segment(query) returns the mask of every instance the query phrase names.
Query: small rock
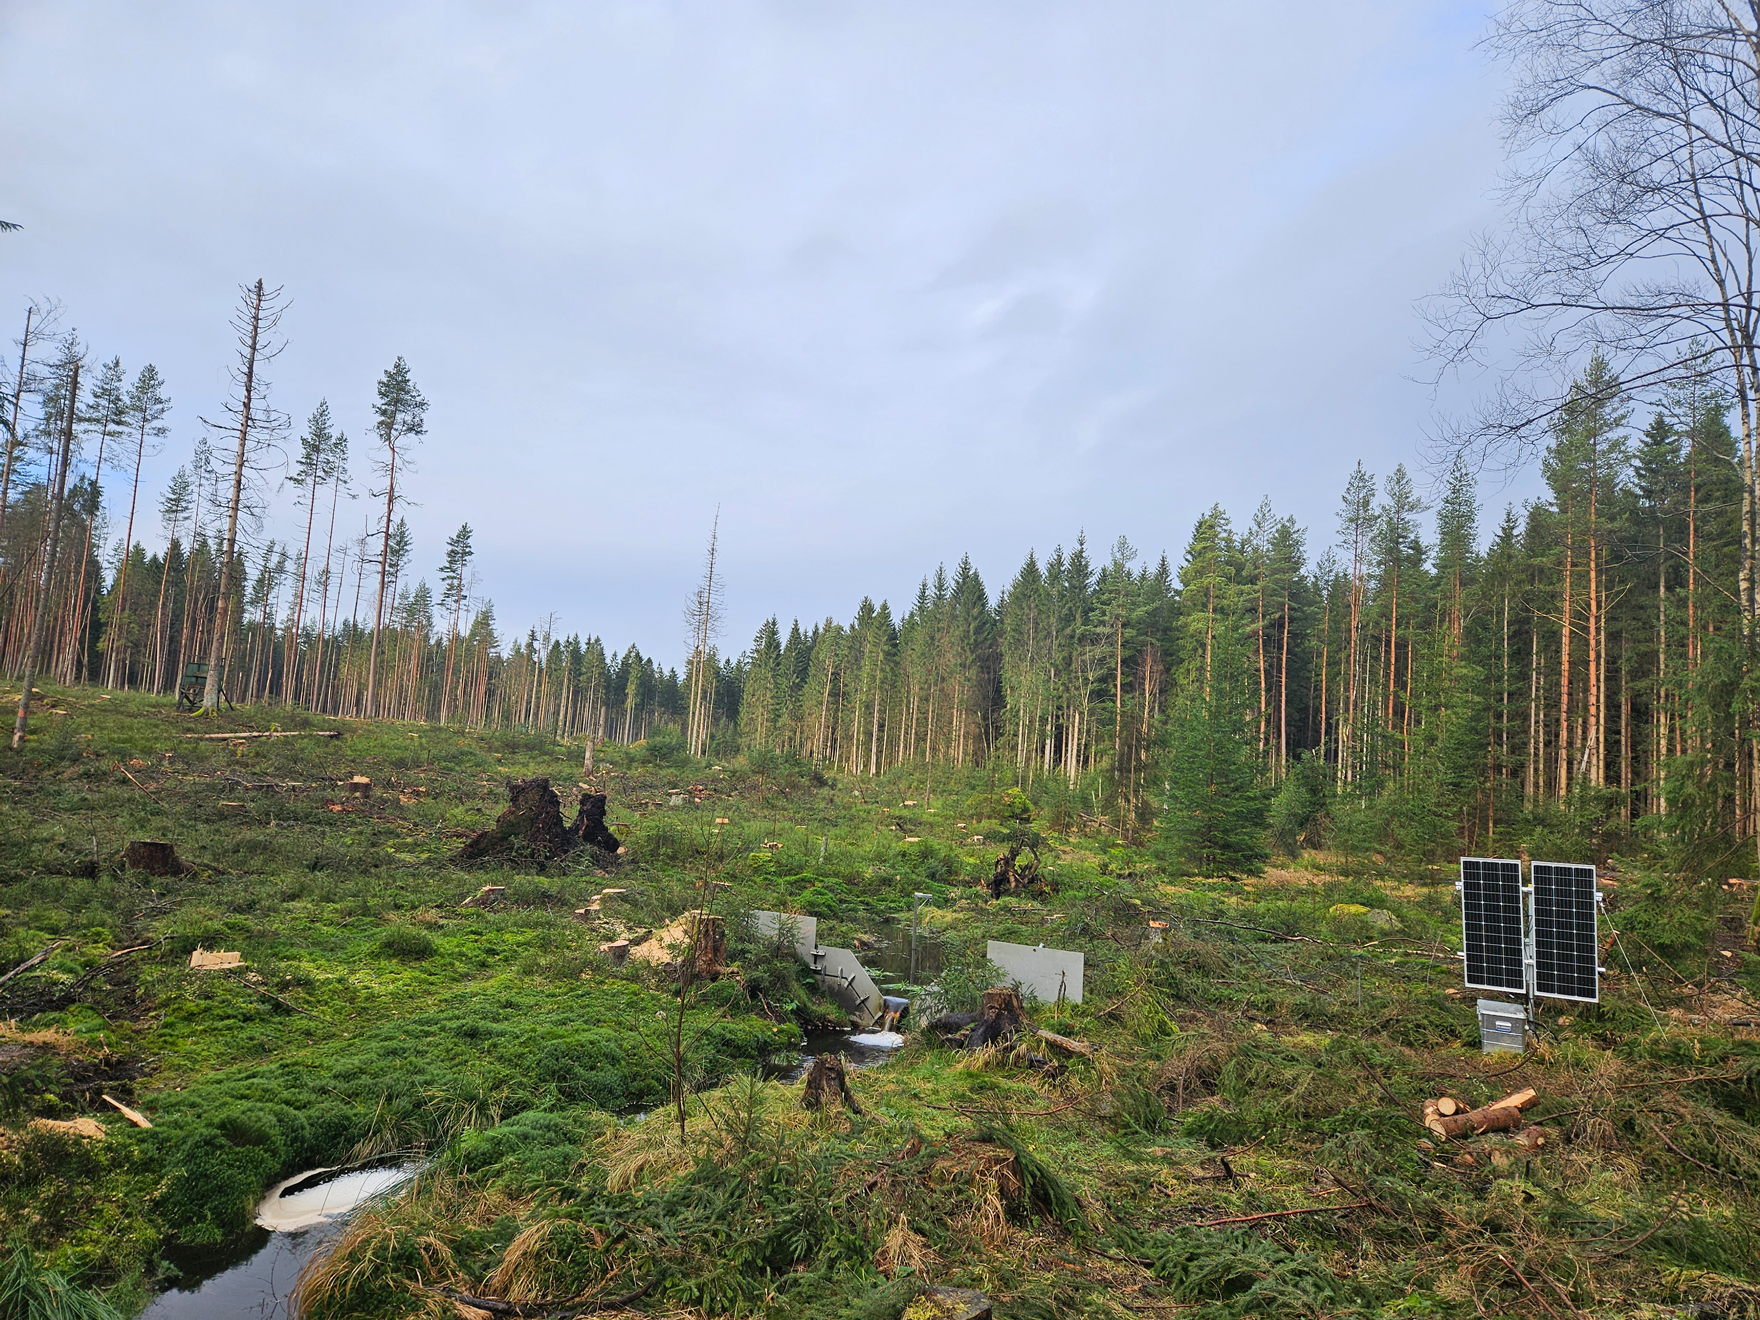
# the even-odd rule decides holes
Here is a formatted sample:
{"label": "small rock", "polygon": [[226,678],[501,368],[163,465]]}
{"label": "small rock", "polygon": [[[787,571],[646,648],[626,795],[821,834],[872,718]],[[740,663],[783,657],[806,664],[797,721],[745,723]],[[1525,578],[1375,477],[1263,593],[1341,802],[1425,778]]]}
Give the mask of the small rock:
{"label": "small rock", "polygon": [[484,885],[478,893],[465,899],[459,906],[469,908],[485,908],[497,902],[504,896],[506,891],[505,886],[491,885]]}

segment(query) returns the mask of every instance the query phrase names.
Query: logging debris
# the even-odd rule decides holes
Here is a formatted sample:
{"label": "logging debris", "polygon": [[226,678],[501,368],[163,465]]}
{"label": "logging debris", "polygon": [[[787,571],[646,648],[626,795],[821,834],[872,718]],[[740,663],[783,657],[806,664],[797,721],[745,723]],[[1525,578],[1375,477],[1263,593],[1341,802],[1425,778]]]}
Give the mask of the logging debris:
{"label": "logging debris", "polygon": [[[1505,1132],[1524,1127],[1523,1110],[1537,1101],[1538,1097],[1533,1088],[1524,1088],[1478,1109],[1464,1110],[1459,1102],[1449,1097],[1426,1100],[1423,1107],[1423,1127],[1445,1140],[1465,1138],[1490,1132]],[[1532,1142],[1537,1146],[1543,1142],[1543,1136]]]}
{"label": "logging debris", "polygon": [[[944,1044],[965,1050],[975,1050],[1012,1043],[1024,1036],[1040,1039],[1086,1058],[1094,1058],[1096,1049],[1090,1044],[1068,1038],[1028,1022],[1019,992],[1011,986],[998,986],[984,991],[977,1012],[945,1014],[929,1022],[925,1028]],[[1035,1068],[1060,1071],[1062,1066],[1040,1055],[1027,1053],[1024,1060]]]}
{"label": "logging debris", "polygon": [[242,954],[234,951],[208,951],[198,946],[191,954],[189,968],[193,970],[211,970],[226,969],[243,965]]}
{"label": "logging debris", "polygon": [[101,1098],[116,1109],[127,1120],[136,1127],[144,1129],[151,1129],[154,1125],[139,1112],[122,1103],[105,1092]]}
{"label": "logging debris", "polygon": [[28,1127],[37,1131],[92,1140],[103,1140],[106,1134],[102,1125],[88,1117],[81,1117],[70,1120],[58,1120],[38,1117],[30,1120]]}
{"label": "logging debris", "polygon": [[181,735],[186,739],[203,740],[220,740],[231,741],[260,738],[276,738],[306,736],[325,738],[335,738],[340,736],[340,730],[301,730],[287,731],[273,730],[271,731],[198,734],[189,734]]}
{"label": "logging debris", "polygon": [[985,1294],[976,1290],[950,1287],[933,1286],[924,1289],[905,1310],[902,1320],[990,1320],[993,1315],[993,1305]]}

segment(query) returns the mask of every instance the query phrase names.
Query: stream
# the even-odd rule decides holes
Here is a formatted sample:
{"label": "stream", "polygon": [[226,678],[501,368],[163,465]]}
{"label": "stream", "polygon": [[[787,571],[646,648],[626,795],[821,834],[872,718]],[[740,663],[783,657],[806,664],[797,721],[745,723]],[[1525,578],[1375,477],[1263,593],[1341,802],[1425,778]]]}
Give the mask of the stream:
{"label": "stream", "polygon": [[309,1171],[272,1187],[258,1206],[258,1225],[218,1251],[170,1251],[166,1256],[183,1274],[141,1312],[141,1320],[234,1320],[245,1316],[258,1320],[284,1320],[288,1315],[288,1296],[302,1267],[345,1228],[348,1215],[362,1205],[395,1189],[419,1173],[420,1164],[408,1163],[393,1166],[342,1171],[323,1169]]}
{"label": "stream", "polygon": [[[257,1226],[218,1251],[171,1250],[166,1257],[183,1274],[140,1313],[142,1320],[288,1320],[288,1299],[300,1270],[345,1230],[347,1218],[355,1209],[394,1190],[419,1172],[420,1164],[407,1163],[384,1167],[346,1170],[316,1169],[272,1186],[258,1207]],[[795,1058],[765,1066],[763,1076],[787,1083],[797,1082],[815,1057],[824,1053],[841,1053],[851,1070],[883,1065],[904,1042],[897,1032],[837,1030],[806,1033]],[[889,993],[904,991],[911,967],[908,923],[883,923],[885,942],[882,948],[860,956]],[[936,942],[918,937],[916,969],[920,980],[941,968],[941,948]]]}

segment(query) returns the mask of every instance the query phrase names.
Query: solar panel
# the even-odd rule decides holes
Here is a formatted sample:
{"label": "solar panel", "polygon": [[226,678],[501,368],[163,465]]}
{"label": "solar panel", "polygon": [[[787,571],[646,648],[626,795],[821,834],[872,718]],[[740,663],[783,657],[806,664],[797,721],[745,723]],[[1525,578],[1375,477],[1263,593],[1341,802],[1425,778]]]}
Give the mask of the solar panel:
{"label": "solar panel", "polygon": [[1594,1002],[1598,1000],[1598,939],[1596,902],[1596,871],[1593,866],[1535,861],[1531,866],[1533,897],[1536,992],[1542,996]]}
{"label": "solar panel", "polygon": [[1520,861],[1512,859],[1462,858],[1461,863],[1461,895],[1466,963],[1465,983],[1469,988],[1520,991],[1526,989],[1523,960],[1523,926]]}

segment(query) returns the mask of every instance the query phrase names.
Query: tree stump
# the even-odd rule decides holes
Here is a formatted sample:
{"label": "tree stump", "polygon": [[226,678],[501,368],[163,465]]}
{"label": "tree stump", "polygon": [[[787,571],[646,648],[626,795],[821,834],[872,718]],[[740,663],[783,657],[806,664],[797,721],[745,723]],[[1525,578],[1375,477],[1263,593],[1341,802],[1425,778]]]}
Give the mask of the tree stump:
{"label": "tree stump", "polygon": [[559,798],[545,777],[514,781],[509,786],[509,805],[490,828],[479,832],[466,842],[456,855],[457,861],[477,860],[500,854],[514,853],[538,861],[555,860],[572,850],[575,840],[562,818]]}
{"label": "tree stump", "polygon": [[179,858],[174,846],[169,842],[153,840],[136,840],[128,843],[122,854],[122,861],[128,869],[141,871],[150,875],[162,877],[184,875],[195,868]]}
{"label": "tree stump", "polygon": [[1016,881],[1016,875],[1014,867],[1014,858],[1007,852],[1001,852],[997,855],[992,875],[987,886],[991,899],[997,899],[1014,888]]}
{"label": "tree stump", "polygon": [[1025,1028],[1024,1008],[1018,991],[1012,987],[1002,986],[986,990],[982,996],[977,1020],[966,1035],[965,1048],[974,1049],[1009,1040]]}
{"label": "tree stump", "polygon": [[814,1058],[805,1075],[801,1105],[810,1110],[819,1111],[828,1103],[834,1104],[840,1099],[854,1114],[861,1115],[862,1111],[849,1085],[846,1066],[842,1056],[822,1054]]}
{"label": "tree stump", "polygon": [[620,840],[606,827],[607,795],[600,793],[585,792],[580,795],[576,820],[569,830],[577,844],[594,848],[606,853],[615,854],[621,846]]}
{"label": "tree stump", "polygon": [[725,968],[726,950],[726,927],[724,918],[699,912],[695,916],[691,929],[691,940],[694,953],[694,977],[704,980],[717,978]]}

